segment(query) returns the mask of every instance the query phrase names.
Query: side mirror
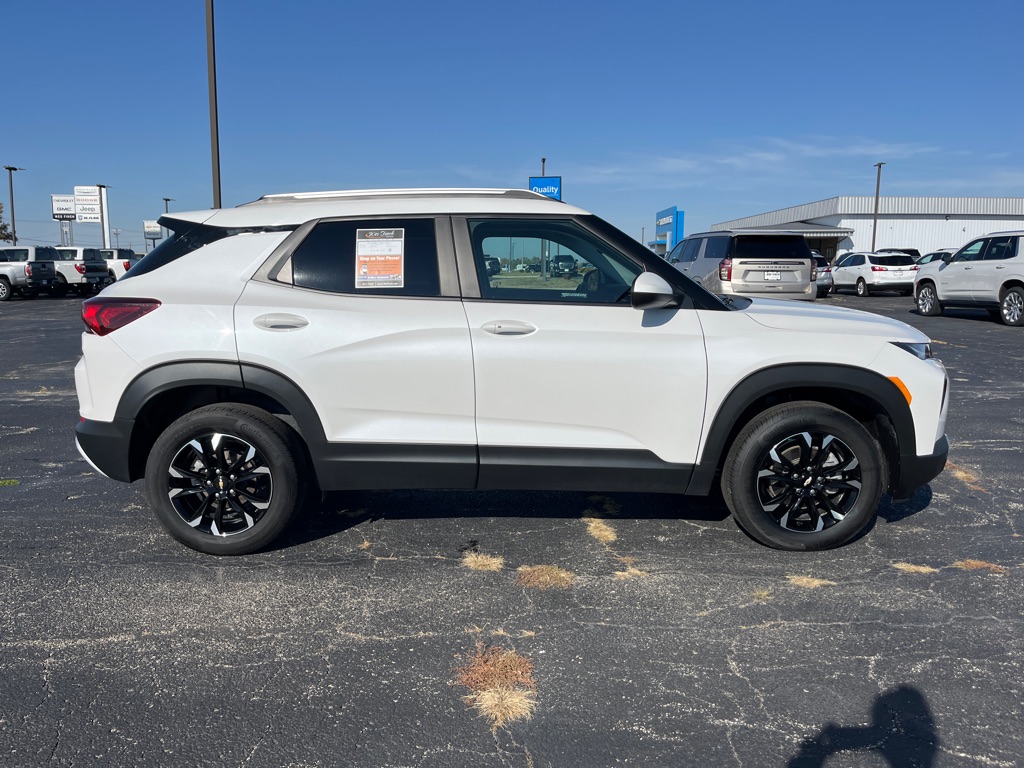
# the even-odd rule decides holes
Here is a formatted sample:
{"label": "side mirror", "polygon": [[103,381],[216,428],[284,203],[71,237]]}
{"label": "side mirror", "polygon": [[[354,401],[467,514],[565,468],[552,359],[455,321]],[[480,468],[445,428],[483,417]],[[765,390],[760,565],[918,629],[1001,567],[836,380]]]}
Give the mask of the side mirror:
{"label": "side mirror", "polygon": [[633,308],[641,310],[669,308],[678,306],[680,297],[668,282],[660,276],[650,272],[644,272],[637,277],[632,286],[631,293],[631,304]]}
{"label": "side mirror", "polygon": [[953,257],[955,254],[948,253],[944,253],[941,257],[941,259],[944,263],[948,264],[952,262]]}

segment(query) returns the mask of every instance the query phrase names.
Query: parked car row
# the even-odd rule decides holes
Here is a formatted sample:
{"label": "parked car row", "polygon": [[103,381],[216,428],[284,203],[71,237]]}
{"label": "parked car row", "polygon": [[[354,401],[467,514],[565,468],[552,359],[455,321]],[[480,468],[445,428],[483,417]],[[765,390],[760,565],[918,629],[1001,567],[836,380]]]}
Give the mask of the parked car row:
{"label": "parked car row", "polygon": [[125,274],[140,258],[130,249],[103,249],[69,246],[0,246],[0,301],[6,301],[16,294],[24,298],[34,298],[44,291],[55,297],[63,297],[71,291],[83,296],[91,295]]}

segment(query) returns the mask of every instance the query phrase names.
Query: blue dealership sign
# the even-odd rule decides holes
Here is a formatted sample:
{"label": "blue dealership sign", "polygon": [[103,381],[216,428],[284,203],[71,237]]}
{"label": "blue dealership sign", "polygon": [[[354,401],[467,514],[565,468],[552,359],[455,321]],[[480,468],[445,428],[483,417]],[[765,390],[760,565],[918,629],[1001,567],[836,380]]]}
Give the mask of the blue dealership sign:
{"label": "blue dealership sign", "polygon": [[556,200],[562,200],[562,189],[561,177],[529,177],[529,189],[534,192],[541,194]]}

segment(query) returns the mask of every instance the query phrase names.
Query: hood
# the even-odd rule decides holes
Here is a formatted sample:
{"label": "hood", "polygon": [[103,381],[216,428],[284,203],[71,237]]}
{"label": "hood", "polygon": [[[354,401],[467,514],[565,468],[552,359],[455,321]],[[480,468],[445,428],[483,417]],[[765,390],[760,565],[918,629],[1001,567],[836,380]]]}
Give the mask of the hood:
{"label": "hood", "polygon": [[924,343],[929,341],[927,336],[906,323],[859,310],[793,301],[765,299],[752,299],[749,307],[741,311],[759,324],[774,329],[805,332],[810,330],[827,335],[841,335],[874,336],[891,340]]}

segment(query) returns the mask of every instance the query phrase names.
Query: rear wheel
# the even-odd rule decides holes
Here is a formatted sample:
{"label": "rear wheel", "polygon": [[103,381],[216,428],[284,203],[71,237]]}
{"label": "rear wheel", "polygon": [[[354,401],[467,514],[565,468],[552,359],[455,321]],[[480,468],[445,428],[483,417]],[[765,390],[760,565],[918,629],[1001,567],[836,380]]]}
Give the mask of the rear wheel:
{"label": "rear wheel", "polygon": [[942,307],[937,297],[934,285],[931,283],[922,283],[918,286],[916,303],[918,310],[921,315],[928,316],[936,316],[942,314]]}
{"label": "rear wheel", "polygon": [[163,527],[177,540],[196,551],[219,555],[245,555],[267,546],[281,533],[303,501],[303,475],[297,438],[282,422],[263,410],[238,404],[222,404],[200,408],[177,419],[157,438],[148,458],[145,483],[147,497]]}
{"label": "rear wheel", "polygon": [[865,281],[861,278],[857,280],[856,287],[856,294],[861,297],[866,297],[870,295],[870,291]]}
{"label": "rear wheel", "polygon": [[62,275],[58,275],[55,284],[49,287],[49,292],[52,297],[57,298],[62,298],[67,295],[69,288],[65,279]]}
{"label": "rear wheel", "polygon": [[722,492],[737,524],[756,540],[770,547],[787,550],[820,550],[840,546],[855,537],[873,518],[881,495],[887,485],[887,469],[879,444],[861,424],[841,410],[815,402],[793,402],[773,407],[758,416],[739,433],[727,456],[722,477]]}
{"label": "rear wheel", "polygon": [[10,284],[6,278],[0,276],[0,302],[7,301],[11,298],[12,292]]}
{"label": "rear wheel", "polygon": [[39,289],[35,288],[28,288],[22,287],[18,289],[18,293],[22,298],[29,299],[33,299],[38,297],[39,293]]}
{"label": "rear wheel", "polygon": [[1024,289],[1017,287],[1011,287],[1003,292],[1000,299],[1000,320],[1005,324],[1011,326],[1019,326],[1024,325]]}

